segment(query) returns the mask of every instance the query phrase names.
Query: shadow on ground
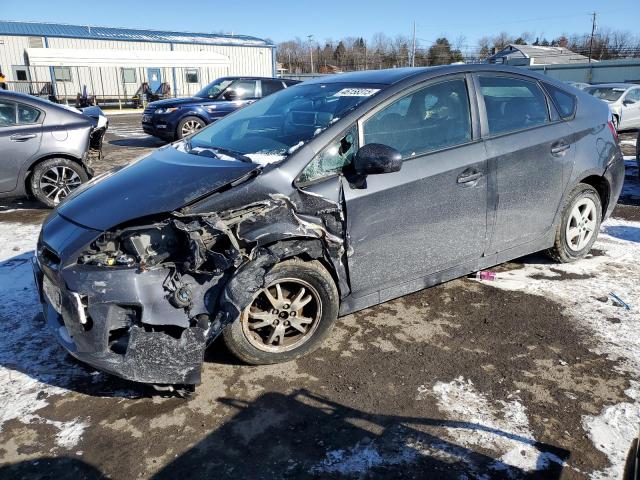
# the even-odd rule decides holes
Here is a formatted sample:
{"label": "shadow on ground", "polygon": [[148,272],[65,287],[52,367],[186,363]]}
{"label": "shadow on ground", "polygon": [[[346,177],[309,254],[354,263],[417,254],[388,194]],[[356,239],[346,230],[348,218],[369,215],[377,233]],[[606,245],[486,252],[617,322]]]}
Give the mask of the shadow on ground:
{"label": "shadow on ground", "polygon": [[147,136],[145,137],[135,137],[120,139],[116,139],[108,141],[109,144],[121,147],[138,148],[157,148],[162,146],[166,144],[167,142],[151,136]]}
{"label": "shadow on ground", "polygon": [[[421,478],[455,479],[467,476],[493,478],[536,478],[559,479],[570,454],[567,450],[475,423],[388,415],[373,414],[335,402],[305,390],[298,390],[290,394],[266,393],[250,403],[232,398],[218,398],[220,403],[233,407],[237,412],[232,418],[201,441],[160,469],[152,478],[156,479],[195,478],[250,478],[254,479],[303,478]],[[482,453],[482,448],[470,449],[442,438],[445,430],[451,431],[461,430],[506,439],[524,447],[535,447],[539,453],[536,465],[538,472],[526,472]],[[43,458],[0,467],[0,478],[81,478],[100,479],[105,477],[99,470],[81,460],[72,458]]]}

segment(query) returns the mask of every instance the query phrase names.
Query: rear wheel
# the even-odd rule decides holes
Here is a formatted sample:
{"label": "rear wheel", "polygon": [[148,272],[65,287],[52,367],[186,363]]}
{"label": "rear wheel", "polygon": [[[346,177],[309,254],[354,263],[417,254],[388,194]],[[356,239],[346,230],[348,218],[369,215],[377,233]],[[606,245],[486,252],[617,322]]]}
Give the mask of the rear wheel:
{"label": "rear wheel", "polygon": [[557,230],[554,246],[549,252],[551,257],[557,261],[564,263],[571,262],[586,256],[596,240],[602,217],[602,204],[598,193],[592,186],[585,184],[579,184],[569,193],[564,206],[560,223]]}
{"label": "rear wheel", "polygon": [[223,330],[223,338],[230,351],[238,358],[250,364],[270,364],[289,361],[309,353],[318,348],[330,332],[337,318],[338,310],[338,293],[332,277],[319,262],[305,262],[294,259],[277,264],[267,275],[265,279],[266,286],[254,295],[251,302],[243,311],[240,318]]}
{"label": "rear wheel", "polygon": [[196,132],[201,129],[205,126],[205,122],[199,118],[192,116],[188,116],[181,120],[178,125],[176,135],[178,139],[181,139]]}
{"label": "rear wheel", "polygon": [[42,162],[35,167],[31,176],[30,186],[32,194],[41,202],[50,208],[54,207],[80,185],[88,180],[88,174],[83,167],[75,161],[64,158],[52,158]]}

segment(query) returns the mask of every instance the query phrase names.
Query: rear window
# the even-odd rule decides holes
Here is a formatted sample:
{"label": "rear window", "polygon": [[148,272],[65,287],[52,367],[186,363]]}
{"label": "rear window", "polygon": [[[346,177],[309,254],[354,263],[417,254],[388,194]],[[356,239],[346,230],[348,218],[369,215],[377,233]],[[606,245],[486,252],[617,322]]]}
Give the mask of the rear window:
{"label": "rear window", "polygon": [[574,117],[576,106],[576,98],[571,94],[550,84],[544,83],[543,85],[547,92],[551,97],[562,119],[568,119]]}

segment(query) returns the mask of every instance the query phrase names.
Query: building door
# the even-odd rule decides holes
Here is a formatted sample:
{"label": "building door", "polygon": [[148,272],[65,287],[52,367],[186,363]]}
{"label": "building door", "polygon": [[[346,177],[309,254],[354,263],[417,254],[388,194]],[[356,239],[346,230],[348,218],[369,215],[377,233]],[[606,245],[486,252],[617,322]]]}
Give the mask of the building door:
{"label": "building door", "polygon": [[160,68],[148,68],[147,73],[148,83],[151,91],[155,93],[161,85],[162,81],[162,76]]}

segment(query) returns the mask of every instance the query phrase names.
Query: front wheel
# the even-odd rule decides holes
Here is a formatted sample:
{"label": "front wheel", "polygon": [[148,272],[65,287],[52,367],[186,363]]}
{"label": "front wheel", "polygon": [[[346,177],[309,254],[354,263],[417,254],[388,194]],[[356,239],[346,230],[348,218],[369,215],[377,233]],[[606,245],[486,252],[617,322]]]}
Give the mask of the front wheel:
{"label": "front wheel", "polygon": [[192,116],[188,116],[181,120],[178,125],[176,133],[177,138],[181,139],[190,135],[205,127],[206,126],[204,121],[197,117]]}
{"label": "front wheel", "polygon": [[279,363],[292,360],[311,352],[320,346],[331,330],[337,319],[339,297],[333,278],[319,262],[304,262],[293,258],[278,264],[266,275],[265,282],[266,287],[260,290],[254,295],[250,304],[244,308],[240,318],[223,330],[223,338],[230,351],[237,357],[247,363],[256,365]]}
{"label": "front wheel", "polygon": [[592,186],[585,184],[579,184],[569,194],[565,202],[560,223],[557,230],[554,246],[549,252],[550,256],[555,260],[564,263],[571,262],[586,256],[595,242],[599,231],[602,217],[602,204],[599,194]]}
{"label": "front wheel", "polygon": [[31,191],[35,198],[48,207],[52,208],[57,205],[74,190],[87,181],[88,177],[87,173],[83,167],[75,161],[64,158],[52,158],[40,163],[35,167],[31,176]]}

